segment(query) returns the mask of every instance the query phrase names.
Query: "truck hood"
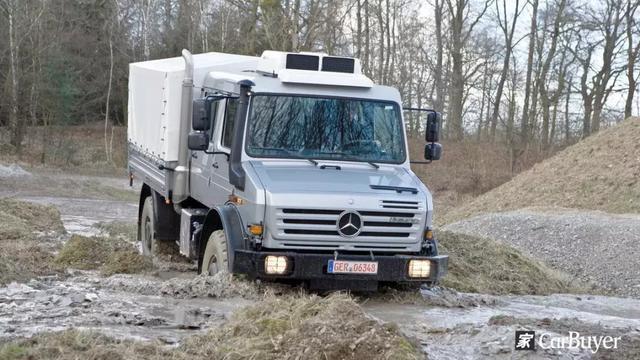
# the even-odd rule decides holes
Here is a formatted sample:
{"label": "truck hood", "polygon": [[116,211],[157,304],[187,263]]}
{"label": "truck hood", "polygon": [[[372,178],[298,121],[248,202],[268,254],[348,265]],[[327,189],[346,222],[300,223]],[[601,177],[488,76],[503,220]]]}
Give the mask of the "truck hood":
{"label": "truck hood", "polygon": [[[305,161],[286,162],[270,162],[252,161],[251,163],[259,177],[265,189],[272,194],[285,193],[361,193],[397,194],[394,190],[374,189],[370,186],[386,186],[410,188],[420,191],[420,186],[415,179],[407,170],[400,166],[393,166],[381,165],[378,170],[365,163],[350,163],[322,162],[317,166]],[[330,167],[322,169],[320,165],[340,165],[340,170]]]}

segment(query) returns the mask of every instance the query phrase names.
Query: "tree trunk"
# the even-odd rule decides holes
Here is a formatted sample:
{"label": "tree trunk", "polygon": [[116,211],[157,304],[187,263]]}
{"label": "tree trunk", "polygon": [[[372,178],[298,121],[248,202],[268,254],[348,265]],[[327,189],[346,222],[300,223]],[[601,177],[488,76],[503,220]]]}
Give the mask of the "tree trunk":
{"label": "tree trunk", "polygon": [[570,106],[571,90],[573,83],[573,76],[569,76],[568,82],[565,103],[565,107],[564,111],[565,115],[564,121],[565,120],[564,128],[565,136],[565,143],[566,145],[570,144],[571,140],[570,125],[570,120],[569,116]]}
{"label": "tree trunk", "polygon": [[529,38],[529,45],[527,61],[526,81],[525,88],[525,95],[521,123],[522,141],[525,148],[529,141],[529,107],[532,85],[532,80],[533,64],[537,31],[537,22],[538,0],[533,0],[532,5],[532,14]]}
{"label": "tree trunk", "polygon": [[637,84],[634,72],[637,60],[640,55],[640,40],[634,49],[633,38],[633,28],[637,20],[634,16],[635,12],[640,4],[637,0],[632,6],[632,0],[627,0],[627,10],[625,15],[626,21],[627,53],[627,69],[626,74],[627,76],[628,88],[626,97],[624,115],[625,119],[632,116],[632,106]]}
{"label": "tree trunk", "polygon": [[435,25],[436,47],[436,63],[434,71],[434,77],[436,98],[433,104],[436,111],[444,111],[444,101],[445,91],[443,77],[443,59],[444,51],[442,21],[443,15],[443,0],[435,0]]}
{"label": "tree trunk", "polygon": [[108,163],[112,162],[112,158],[109,143],[108,134],[109,122],[110,104],[110,100],[112,88],[113,71],[114,61],[112,36],[110,32],[109,37],[109,45],[110,63],[108,83],[107,88],[106,103],[105,108],[104,131],[104,140],[106,160]]}
{"label": "tree trunk", "polygon": [[505,83],[508,76],[511,59],[510,59],[513,48],[513,39],[518,17],[521,11],[519,7],[519,0],[515,0],[515,13],[514,13],[511,25],[510,26],[507,17],[506,0],[502,1],[503,6],[504,24],[500,18],[500,11],[497,1],[496,4],[496,10],[497,12],[499,25],[503,32],[505,43],[505,53],[503,61],[503,65],[496,93],[491,119],[490,140],[495,141],[501,101]]}
{"label": "tree trunk", "polygon": [[7,2],[9,37],[9,51],[10,73],[10,92],[9,121],[9,125],[11,133],[10,138],[10,142],[16,149],[19,156],[21,152],[23,133],[23,126],[18,118],[19,114],[19,108],[18,97],[19,91],[18,64],[18,49],[16,32],[15,15],[15,3],[13,0]]}

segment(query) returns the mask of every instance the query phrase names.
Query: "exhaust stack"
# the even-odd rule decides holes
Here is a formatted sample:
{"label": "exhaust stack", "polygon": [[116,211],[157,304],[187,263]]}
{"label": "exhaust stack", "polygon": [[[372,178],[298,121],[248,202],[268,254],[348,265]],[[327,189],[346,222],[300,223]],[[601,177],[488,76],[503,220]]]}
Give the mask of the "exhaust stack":
{"label": "exhaust stack", "polygon": [[193,79],[194,67],[192,54],[187,49],[182,49],[182,56],[185,62],[185,69],[184,78],[182,84],[180,127],[178,154],[178,162],[174,172],[174,182],[172,200],[174,203],[178,203],[186,199],[189,195],[187,190],[188,186],[188,173],[189,169],[188,165],[189,157],[188,142],[187,138],[191,126],[190,122],[192,110],[193,92]]}

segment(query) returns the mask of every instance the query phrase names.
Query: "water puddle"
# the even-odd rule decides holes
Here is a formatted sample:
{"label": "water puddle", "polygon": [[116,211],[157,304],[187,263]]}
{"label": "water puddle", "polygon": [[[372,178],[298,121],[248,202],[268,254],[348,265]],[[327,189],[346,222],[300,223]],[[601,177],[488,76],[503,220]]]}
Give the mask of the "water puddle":
{"label": "water puddle", "polygon": [[375,317],[388,322],[394,322],[407,334],[420,340],[430,358],[441,359],[479,359],[544,358],[574,359],[591,358],[591,353],[585,349],[568,349],[530,353],[514,352],[515,330],[529,329],[542,330],[561,336],[567,336],[569,331],[586,332],[590,335],[601,335],[614,334],[618,336],[640,336],[640,300],[587,295],[583,296],[558,294],[549,296],[499,296],[496,305],[460,308],[436,307],[370,302],[363,305],[366,311]]}
{"label": "water puddle", "polygon": [[123,201],[105,200],[59,197],[28,196],[19,198],[22,200],[43,204],[55,206],[61,213],[61,219],[68,233],[89,236],[93,236],[102,235],[102,232],[95,226],[99,223],[104,222],[120,221],[132,223],[136,221],[138,214],[138,205]]}
{"label": "water puddle", "polygon": [[153,295],[144,295],[114,290],[100,285],[102,279],[92,275],[62,281],[53,279],[35,279],[25,284],[13,283],[0,289],[0,340],[18,337],[28,337],[40,332],[53,331],[70,328],[93,329],[118,338],[131,338],[144,340],[159,339],[168,343],[175,343],[185,336],[217,326],[230,314],[237,309],[252,302],[238,298],[195,298],[183,299]]}

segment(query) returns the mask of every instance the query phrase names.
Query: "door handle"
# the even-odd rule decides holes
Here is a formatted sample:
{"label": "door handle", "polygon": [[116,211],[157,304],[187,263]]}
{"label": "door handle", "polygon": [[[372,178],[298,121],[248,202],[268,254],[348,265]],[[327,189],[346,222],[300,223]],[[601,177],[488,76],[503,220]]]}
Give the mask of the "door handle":
{"label": "door handle", "polygon": [[217,162],[214,162],[212,165],[212,167],[217,169],[218,167],[219,169],[219,166]]}
{"label": "door handle", "polygon": [[198,158],[197,153],[192,153],[191,157],[192,155],[192,159],[193,158],[197,159]]}

